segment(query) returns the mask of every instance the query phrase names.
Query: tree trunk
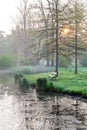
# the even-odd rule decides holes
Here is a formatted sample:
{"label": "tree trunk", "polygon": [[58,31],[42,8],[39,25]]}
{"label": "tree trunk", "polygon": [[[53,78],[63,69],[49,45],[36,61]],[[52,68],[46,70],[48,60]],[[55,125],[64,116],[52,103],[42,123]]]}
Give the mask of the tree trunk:
{"label": "tree trunk", "polygon": [[58,30],[59,25],[58,18],[58,12],[59,14],[58,9],[58,0],[56,2],[56,72],[58,77],[58,67],[59,69],[58,64],[58,34],[59,28]]}
{"label": "tree trunk", "polygon": [[51,55],[51,66],[54,66],[54,51]]}
{"label": "tree trunk", "polygon": [[49,66],[49,61],[50,63],[49,58],[49,49],[48,36],[48,18],[45,22],[46,28],[46,58],[47,64],[45,65]]}
{"label": "tree trunk", "polygon": [[77,59],[78,61],[77,56],[77,40],[78,42],[77,35],[77,30],[78,32],[77,27],[78,26],[77,19],[77,2],[75,2],[75,10],[76,14],[75,25],[75,74],[79,73],[78,72],[77,68],[78,70]]}

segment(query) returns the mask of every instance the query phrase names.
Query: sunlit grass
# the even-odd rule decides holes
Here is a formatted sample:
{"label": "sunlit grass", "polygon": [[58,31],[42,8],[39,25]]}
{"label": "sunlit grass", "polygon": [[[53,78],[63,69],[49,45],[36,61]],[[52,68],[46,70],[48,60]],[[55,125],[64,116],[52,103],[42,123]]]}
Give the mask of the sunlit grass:
{"label": "sunlit grass", "polygon": [[29,82],[34,82],[35,83],[38,78],[45,78],[43,77],[48,78],[49,73],[40,73],[38,74],[26,75],[27,80],[31,81]]}
{"label": "sunlit grass", "polygon": [[[59,92],[67,93],[71,94],[73,93],[77,95],[78,94],[82,95],[83,96],[87,96],[87,71],[85,71],[85,69],[78,72],[80,73],[76,74],[78,75],[74,74],[73,70],[60,69],[59,72],[59,77],[55,79],[57,80],[51,80],[53,83],[53,85],[56,91],[57,90]],[[26,78],[30,81],[35,83],[38,78],[42,78],[44,77],[48,79],[48,81],[49,81],[48,77],[49,73],[43,73],[39,74],[27,75]]]}

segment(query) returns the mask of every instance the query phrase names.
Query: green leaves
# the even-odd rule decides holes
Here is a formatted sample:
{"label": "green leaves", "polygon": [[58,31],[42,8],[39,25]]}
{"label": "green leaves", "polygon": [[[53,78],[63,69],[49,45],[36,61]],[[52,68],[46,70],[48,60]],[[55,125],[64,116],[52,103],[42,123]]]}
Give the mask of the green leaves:
{"label": "green leaves", "polygon": [[11,67],[15,65],[16,61],[15,63],[15,57],[14,57],[11,55],[1,55],[0,58],[0,67],[3,68],[7,67],[5,68],[10,67]]}

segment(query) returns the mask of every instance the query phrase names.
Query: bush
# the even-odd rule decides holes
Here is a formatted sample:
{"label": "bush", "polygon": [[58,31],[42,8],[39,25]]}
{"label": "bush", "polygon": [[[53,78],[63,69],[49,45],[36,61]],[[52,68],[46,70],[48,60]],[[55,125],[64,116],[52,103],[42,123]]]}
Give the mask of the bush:
{"label": "bush", "polygon": [[21,77],[23,78],[20,78],[19,83],[19,88],[22,92],[26,93],[24,92],[28,92],[29,86],[30,86],[28,81],[27,81],[25,77]]}
{"label": "bush", "polygon": [[20,78],[19,82],[19,86],[24,88],[28,88],[29,87],[29,83],[25,77],[21,77],[23,78]]}
{"label": "bush", "polygon": [[47,87],[47,79],[46,78],[42,78],[42,84],[44,89],[48,88]]}
{"label": "bush", "polygon": [[17,84],[19,81],[23,76],[23,75],[24,74],[20,73],[16,72],[18,73],[15,73],[14,79],[15,77],[15,83]]}
{"label": "bush", "polygon": [[45,90],[47,87],[47,79],[45,78],[38,78],[37,81],[37,86],[39,90]]}
{"label": "bush", "polygon": [[32,70],[26,68],[20,71],[23,73],[24,74],[32,74]]}
{"label": "bush", "polygon": [[0,67],[2,68],[6,68],[15,66],[16,62],[15,58],[13,56],[9,55],[1,55],[0,58]]}
{"label": "bush", "polygon": [[35,74],[47,72],[53,72],[54,71],[54,67],[41,66],[39,65],[37,66],[19,66],[21,67],[17,66],[12,68],[11,67],[12,71],[17,72],[18,71],[24,74]]}
{"label": "bush", "polygon": [[38,89],[40,89],[42,88],[42,78],[38,78],[37,80],[37,84],[36,82]]}
{"label": "bush", "polygon": [[47,92],[51,91],[52,93],[54,91],[54,87],[52,82],[51,81],[48,85],[47,80],[46,78],[38,78],[37,81],[37,86],[39,90]]}

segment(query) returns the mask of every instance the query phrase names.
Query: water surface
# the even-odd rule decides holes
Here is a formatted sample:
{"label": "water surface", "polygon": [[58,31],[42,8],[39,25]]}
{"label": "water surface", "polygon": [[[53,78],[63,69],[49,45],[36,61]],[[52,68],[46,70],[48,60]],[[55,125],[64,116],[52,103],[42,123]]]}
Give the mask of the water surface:
{"label": "water surface", "polygon": [[14,84],[14,81],[12,77],[6,76],[1,76],[0,81],[0,130],[87,130],[87,105],[86,101],[84,101],[78,98],[77,99],[75,98],[64,96],[54,95],[52,94],[48,95],[42,94],[38,94],[35,89],[30,89],[29,92],[23,93],[25,92],[20,91],[19,87],[18,86]]}

